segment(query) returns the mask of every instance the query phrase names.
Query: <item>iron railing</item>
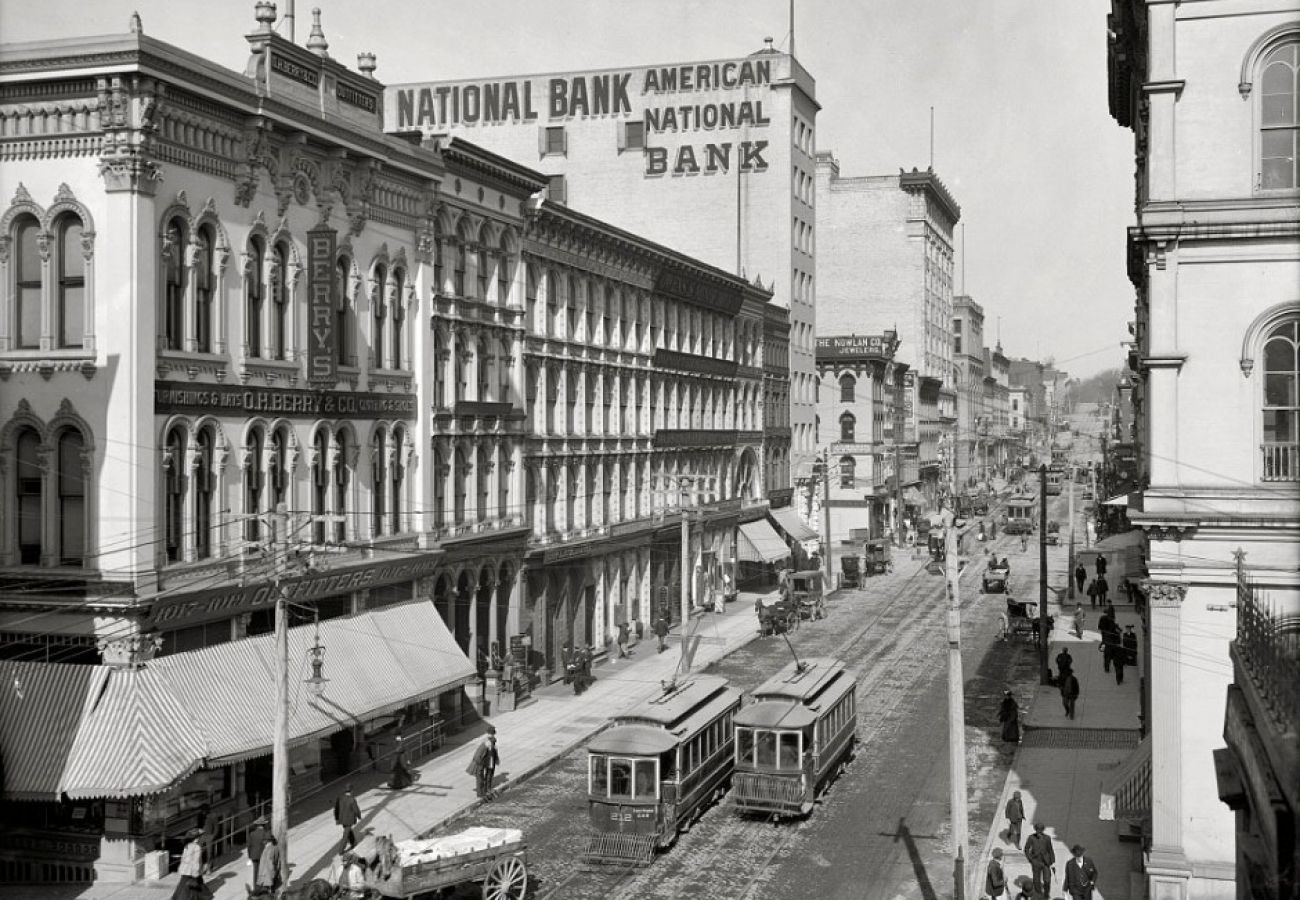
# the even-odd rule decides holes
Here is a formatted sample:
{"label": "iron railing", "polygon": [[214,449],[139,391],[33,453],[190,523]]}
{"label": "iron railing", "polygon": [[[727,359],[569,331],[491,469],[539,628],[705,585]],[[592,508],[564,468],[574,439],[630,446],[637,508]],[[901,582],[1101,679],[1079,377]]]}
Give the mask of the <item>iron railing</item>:
{"label": "iron railing", "polygon": [[1300,481],[1300,443],[1292,442],[1266,442],[1261,445],[1263,457],[1263,481]]}
{"label": "iron railing", "polygon": [[1294,733],[1300,730],[1300,613],[1288,613],[1276,607],[1266,595],[1262,595],[1239,574],[1236,647],[1239,659],[1269,715],[1280,731]]}

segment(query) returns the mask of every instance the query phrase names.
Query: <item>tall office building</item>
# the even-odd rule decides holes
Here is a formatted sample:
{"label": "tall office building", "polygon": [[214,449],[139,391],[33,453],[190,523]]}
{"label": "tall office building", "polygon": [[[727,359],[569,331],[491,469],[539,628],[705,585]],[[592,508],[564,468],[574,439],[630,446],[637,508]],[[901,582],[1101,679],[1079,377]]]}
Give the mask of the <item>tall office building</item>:
{"label": "tall office building", "polygon": [[791,462],[812,453],[815,437],[814,312],[814,160],[816,103],[814,80],[793,56],[774,50],[770,45],[745,58],[536,75],[491,75],[475,79],[390,85],[385,94],[386,129],[459,136],[550,176],[550,199],[566,202],[620,227],[771,288],[776,303],[789,309],[790,428],[769,429],[764,451],[769,493],[775,506],[788,502]]}

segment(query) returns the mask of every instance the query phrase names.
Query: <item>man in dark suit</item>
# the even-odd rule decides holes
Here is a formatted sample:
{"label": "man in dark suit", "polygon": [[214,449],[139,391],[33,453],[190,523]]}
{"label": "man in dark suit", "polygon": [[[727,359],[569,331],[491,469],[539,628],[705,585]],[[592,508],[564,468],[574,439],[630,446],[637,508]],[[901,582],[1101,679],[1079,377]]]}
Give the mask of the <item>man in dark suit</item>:
{"label": "man in dark suit", "polygon": [[358,803],[352,793],[352,787],[349,783],[345,788],[344,793],[337,798],[334,808],[334,816],[336,823],[343,828],[343,850],[349,850],[357,844],[357,839],[355,827],[361,820],[361,814]]}
{"label": "man in dark suit", "polygon": [[1055,862],[1055,855],[1050,837],[1045,834],[1045,826],[1041,823],[1034,823],[1034,831],[1025,842],[1024,853],[1031,867],[1034,892],[1045,897],[1050,896],[1052,868]]}
{"label": "man in dark suit", "polygon": [[1072,858],[1066,863],[1064,877],[1064,888],[1073,900],[1091,900],[1098,872],[1093,862],[1085,856],[1085,849],[1082,845],[1076,844],[1071,849]]}

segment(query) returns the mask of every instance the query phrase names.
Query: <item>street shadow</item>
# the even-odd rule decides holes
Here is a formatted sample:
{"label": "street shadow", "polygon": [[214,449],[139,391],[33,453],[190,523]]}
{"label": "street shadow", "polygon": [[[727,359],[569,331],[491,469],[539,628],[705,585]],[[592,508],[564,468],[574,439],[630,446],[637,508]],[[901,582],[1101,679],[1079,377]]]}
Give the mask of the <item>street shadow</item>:
{"label": "street shadow", "polygon": [[921,900],[938,900],[938,896],[931,882],[923,860],[916,842],[918,838],[928,840],[935,840],[937,835],[914,835],[906,823],[905,818],[900,818],[896,831],[891,833],[885,831],[882,836],[894,837],[895,842],[902,842],[906,850],[915,875]]}

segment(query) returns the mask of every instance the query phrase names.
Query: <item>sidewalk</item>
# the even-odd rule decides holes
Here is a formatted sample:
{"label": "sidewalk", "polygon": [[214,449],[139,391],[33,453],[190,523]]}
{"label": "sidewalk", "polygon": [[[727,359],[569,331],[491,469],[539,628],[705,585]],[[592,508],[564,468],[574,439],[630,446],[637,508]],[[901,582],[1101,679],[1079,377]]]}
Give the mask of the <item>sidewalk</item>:
{"label": "sidewalk", "polygon": [[[397,793],[383,786],[387,773],[360,773],[351,780],[363,815],[360,829],[403,839],[428,831],[454,816],[478,805],[473,779],[465,772],[474,750],[488,723],[496,726],[501,758],[495,785],[502,791],[583,743],[605,726],[610,716],[659,691],[661,681],[673,677],[681,658],[681,635],[675,632],[668,638],[669,649],[657,654],[653,634],[635,644],[630,659],[605,661],[595,669],[596,681],[578,698],[569,687],[556,683],[540,690],[531,701],[514,711],[493,715],[449,737],[447,745],[418,768],[420,776],[414,785]],[[341,845],[341,829],[333,822],[332,797],[317,796],[291,808],[289,841],[291,878],[294,883],[324,874]],[[691,668],[697,671],[750,642],[758,636],[753,609],[758,593],[744,592],[721,613],[701,613],[695,634],[700,637]],[[170,896],[178,877],[174,873],[156,883],[131,885],[95,884],[79,889],[21,886],[23,900],[49,898],[87,900],[161,900]],[[207,880],[218,900],[243,900],[252,871],[243,855],[208,874]],[[0,897],[21,896],[0,890]]]}
{"label": "sidewalk", "polygon": [[[1108,774],[1124,762],[1139,741],[1140,680],[1146,661],[1126,668],[1122,686],[1104,669],[1097,623],[1102,611],[1085,605],[1086,626],[1081,640],[1074,635],[1071,612],[1052,602],[1056,625],[1049,646],[1049,660],[1055,673],[1055,657],[1063,645],[1069,647],[1080,688],[1075,720],[1066,719],[1057,687],[1039,685],[1027,714],[1022,717],[1022,739],[1000,798],[996,821],[969,871],[968,898],[982,897],[987,865],[994,847],[1003,849],[1003,866],[1009,887],[1031,872],[1024,854],[1006,839],[1005,807],[1013,791],[1020,790],[1026,816],[1021,842],[1032,833],[1032,823],[1042,822],[1053,843],[1056,859],[1051,898],[1065,897],[1062,881],[1072,845],[1081,843],[1099,871],[1095,900],[1139,900],[1144,895],[1131,889],[1132,876],[1141,871],[1140,843],[1120,841],[1117,822],[1099,820],[1100,792]],[[1116,605],[1116,618],[1120,626],[1142,627],[1131,605]]]}

